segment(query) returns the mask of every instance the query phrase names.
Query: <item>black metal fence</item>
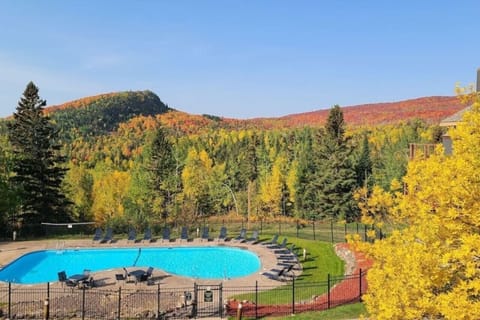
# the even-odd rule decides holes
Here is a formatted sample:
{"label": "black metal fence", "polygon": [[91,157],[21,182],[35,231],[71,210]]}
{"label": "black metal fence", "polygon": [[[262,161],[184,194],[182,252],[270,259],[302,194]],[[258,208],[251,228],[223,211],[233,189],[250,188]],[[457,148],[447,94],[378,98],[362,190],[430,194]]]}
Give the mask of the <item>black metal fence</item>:
{"label": "black metal fence", "polygon": [[241,287],[230,287],[220,283],[216,285],[195,284],[191,287],[177,288],[162,288],[160,284],[132,288],[127,286],[110,289],[100,287],[88,288],[77,288],[53,286],[47,284],[43,287],[32,287],[8,283],[0,284],[0,319],[166,319],[183,319],[213,317],[225,318],[229,316],[236,316],[240,311],[245,318],[260,318],[268,316],[288,315],[308,311],[319,311],[342,305],[360,301],[366,289],[365,273],[360,270],[358,274],[333,277],[329,275],[326,281],[314,283],[296,282],[294,278],[282,285],[271,287],[254,285]]}
{"label": "black metal fence", "polygon": [[[153,238],[161,239],[164,228],[170,228],[170,238],[179,238],[182,227],[186,226],[188,229],[188,234],[190,238],[199,238],[203,227],[209,227],[210,237],[214,238],[218,236],[222,226],[226,226],[228,230],[228,236],[233,237],[238,236],[241,229],[247,229],[251,234],[255,229],[262,235],[266,235],[269,237],[274,234],[286,237],[324,241],[334,243],[345,242],[348,235],[358,234],[365,241],[372,240],[366,235],[372,230],[374,230],[375,238],[380,238],[384,237],[383,231],[375,226],[358,223],[346,223],[331,221],[302,221],[298,220],[272,221],[251,221],[241,220],[235,221],[219,218],[214,219],[201,219],[186,225],[175,223],[169,223],[165,222],[152,224],[150,228],[152,231]],[[70,228],[66,226],[42,226],[45,230],[46,235],[49,237],[70,236],[79,236],[83,237],[93,235],[94,231],[94,226],[88,225],[74,226]],[[126,238],[128,231],[121,228],[114,229],[114,238],[119,239]],[[143,237],[143,230],[137,230],[137,238]]]}

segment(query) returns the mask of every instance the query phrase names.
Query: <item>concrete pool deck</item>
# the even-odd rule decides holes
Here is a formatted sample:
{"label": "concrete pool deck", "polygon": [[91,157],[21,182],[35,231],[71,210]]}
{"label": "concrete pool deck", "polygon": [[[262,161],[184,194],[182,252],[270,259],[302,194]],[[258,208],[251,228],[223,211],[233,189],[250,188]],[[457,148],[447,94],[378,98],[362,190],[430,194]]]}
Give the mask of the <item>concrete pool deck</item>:
{"label": "concrete pool deck", "polygon": [[[139,284],[120,282],[116,280],[115,275],[124,273],[122,269],[114,269],[96,272],[91,273],[98,287],[115,288],[119,286],[144,289],[149,288],[156,289],[158,283],[163,288],[174,288],[191,287],[195,283],[205,285],[214,285],[222,283],[223,287],[232,288],[246,286],[255,286],[256,282],[260,286],[278,286],[286,283],[271,279],[261,273],[268,272],[273,269],[278,269],[278,260],[273,250],[264,245],[260,244],[243,243],[232,241],[217,241],[216,239],[212,241],[200,241],[200,239],[195,239],[189,242],[176,240],[177,241],[164,242],[157,240],[153,242],[129,242],[125,239],[120,239],[110,243],[102,243],[94,242],[90,239],[73,239],[71,240],[53,240],[19,241],[0,242],[0,267],[4,266],[21,256],[29,252],[41,250],[56,250],[82,248],[124,248],[165,247],[198,246],[226,246],[246,249],[256,254],[259,258],[261,262],[261,267],[257,272],[248,276],[233,279],[211,280],[197,279],[186,277],[182,277],[169,274],[160,269],[154,269],[152,279],[155,286],[147,286],[145,282]],[[301,269],[296,267],[294,272],[297,277],[300,273]],[[61,285],[57,281],[50,285]],[[43,284],[27,286],[45,286]]]}

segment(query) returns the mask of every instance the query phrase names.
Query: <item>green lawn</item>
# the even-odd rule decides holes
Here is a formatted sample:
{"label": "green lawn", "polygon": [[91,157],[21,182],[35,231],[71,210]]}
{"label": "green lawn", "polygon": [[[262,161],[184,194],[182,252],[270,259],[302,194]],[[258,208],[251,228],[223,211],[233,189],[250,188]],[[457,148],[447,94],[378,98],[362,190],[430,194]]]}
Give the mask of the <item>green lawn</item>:
{"label": "green lawn", "polygon": [[[303,283],[306,285],[319,282],[326,282],[329,274],[338,276],[343,275],[344,269],[344,262],[335,253],[331,243],[293,238],[288,241],[294,244],[298,249],[299,258],[303,266],[303,272],[295,281],[295,286],[301,287]],[[268,290],[259,292],[258,299],[258,304],[279,304],[290,303],[292,300],[292,283]],[[295,300],[298,301],[311,298],[312,294],[312,289],[308,290],[295,290]],[[252,293],[235,296],[237,300],[246,300],[255,301],[255,295]],[[319,295],[327,291],[326,285],[321,285],[315,288],[315,294]],[[304,262],[302,256],[303,248],[307,249],[307,257]]]}

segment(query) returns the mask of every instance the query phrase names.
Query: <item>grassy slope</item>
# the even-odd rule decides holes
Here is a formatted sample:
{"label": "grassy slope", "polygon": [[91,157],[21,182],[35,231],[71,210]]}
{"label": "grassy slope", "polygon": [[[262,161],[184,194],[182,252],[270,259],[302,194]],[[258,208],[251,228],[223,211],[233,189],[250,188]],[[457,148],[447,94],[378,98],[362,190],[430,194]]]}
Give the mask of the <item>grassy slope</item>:
{"label": "grassy slope", "polygon": [[[344,263],[335,253],[331,243],[300,239],[295,238],[290,241],[298,248],[299,258],[303,266],[303,272],[296,280],[296,285],[307,283],[326,282],[329,273],[332,275],[342,275],[344,271]],[[270,290],[260,292],[258,298],[259,304],[279,304],[291,302],[291,284],[287,284]],[[300,300],[310,298],[311,293],[308,289],[301,291],[297,291],[295,297]],[[240,300],[254,300],[254,294],[245,294],[234,297]],[[316,294],[323,294],[326,290],[326,286],[319,286]],[[304,262],[302,255],[303,248],[307,249],[307,258]]]}

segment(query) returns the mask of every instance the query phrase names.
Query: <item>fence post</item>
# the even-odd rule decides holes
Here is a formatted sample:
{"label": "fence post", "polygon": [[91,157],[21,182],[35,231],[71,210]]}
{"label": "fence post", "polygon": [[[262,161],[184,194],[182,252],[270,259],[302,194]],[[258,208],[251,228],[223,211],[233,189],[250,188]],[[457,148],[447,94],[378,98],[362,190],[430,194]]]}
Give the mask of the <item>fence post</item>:
{"label": "fence post", "polygon": [[367,239],[367,234],[368,228],[366,224],[364,226],[364,240],[366,243]]}
{"label": "fence post", "polygon": [[292,281],[292,314],[295,314],[295,279],[293,276]]}
{"label": "fence post", "polygon": [[121,306],[121,287],[119,287],[118,298],[117,315],[117,319],[120,320],[121,316],[120,318]]}
{"label": "fence post", "polygon": [[258,281],[256,281],[255,284],[255,319],[258,319]]}
{"label": "fence post", "polygon": [[47,320],[49,319],[49,311],[50,305],[49,307],[50,290],[50,286],[48,281],[47,283],[47,296],[44,302],[44,319]]}
{"label": "fence post", "polygon": [[333,224],[333,220],[331,220],[331,242],[334,243],[334,237]]}
{"label": "fence post", "polygon": [[344,224],[345,242],[347,238],[347,223]]}
{"label": "fence post", "polygon": [[296,224],[296,236],[298,239],[299,235],[299,222],[297,219]]}
{"label": "fence post", "polygon": [[278,223],[279,230],[278,234],[281,235],[281,220],[279,220],[279,225]]}
{"label": "fence post", "polygon": [[221,318],[223,318],[223,285],[224,284],[220,283],[219,288],[219,313]]}
{"label": "fence post", "polygon": [[11,319],[11,282],[9,282],[8,287],[8,318]]}
{"label": "fence post", "polygon": [[194,285],[194,299],[192,303],[192,317],[195,318],[196,318],[197,314],[197,310],[198,296],[197,284],[195,282]]}
{"label": "fence post", "polygon": [[359,272],[359,302],[362,302],[362,270],[360,267]]}
{"label": "fence post", "polygon": [[330,299],[331,298],[330,295],[330,274],[328,274],[327,277],[327,293],[328,291],[327,300],[327,309],[330,309],[331,302]]}
{"label": "fence post", "polygon": [[86,293],[85,289],[85,286],[83,286],[82,291],[82,310],[81,312],[82,316],[82,320],[86,319],[85,318],[85,291]]}
{"label": "fence post", "polygon": [[160,283],[158,283],[157,288],[157,319],[160,319]]}
{"label": "fence post", "polygon": [[313,232],[313,240],[316,240],[315,229],[315,220],[312,220]]}

